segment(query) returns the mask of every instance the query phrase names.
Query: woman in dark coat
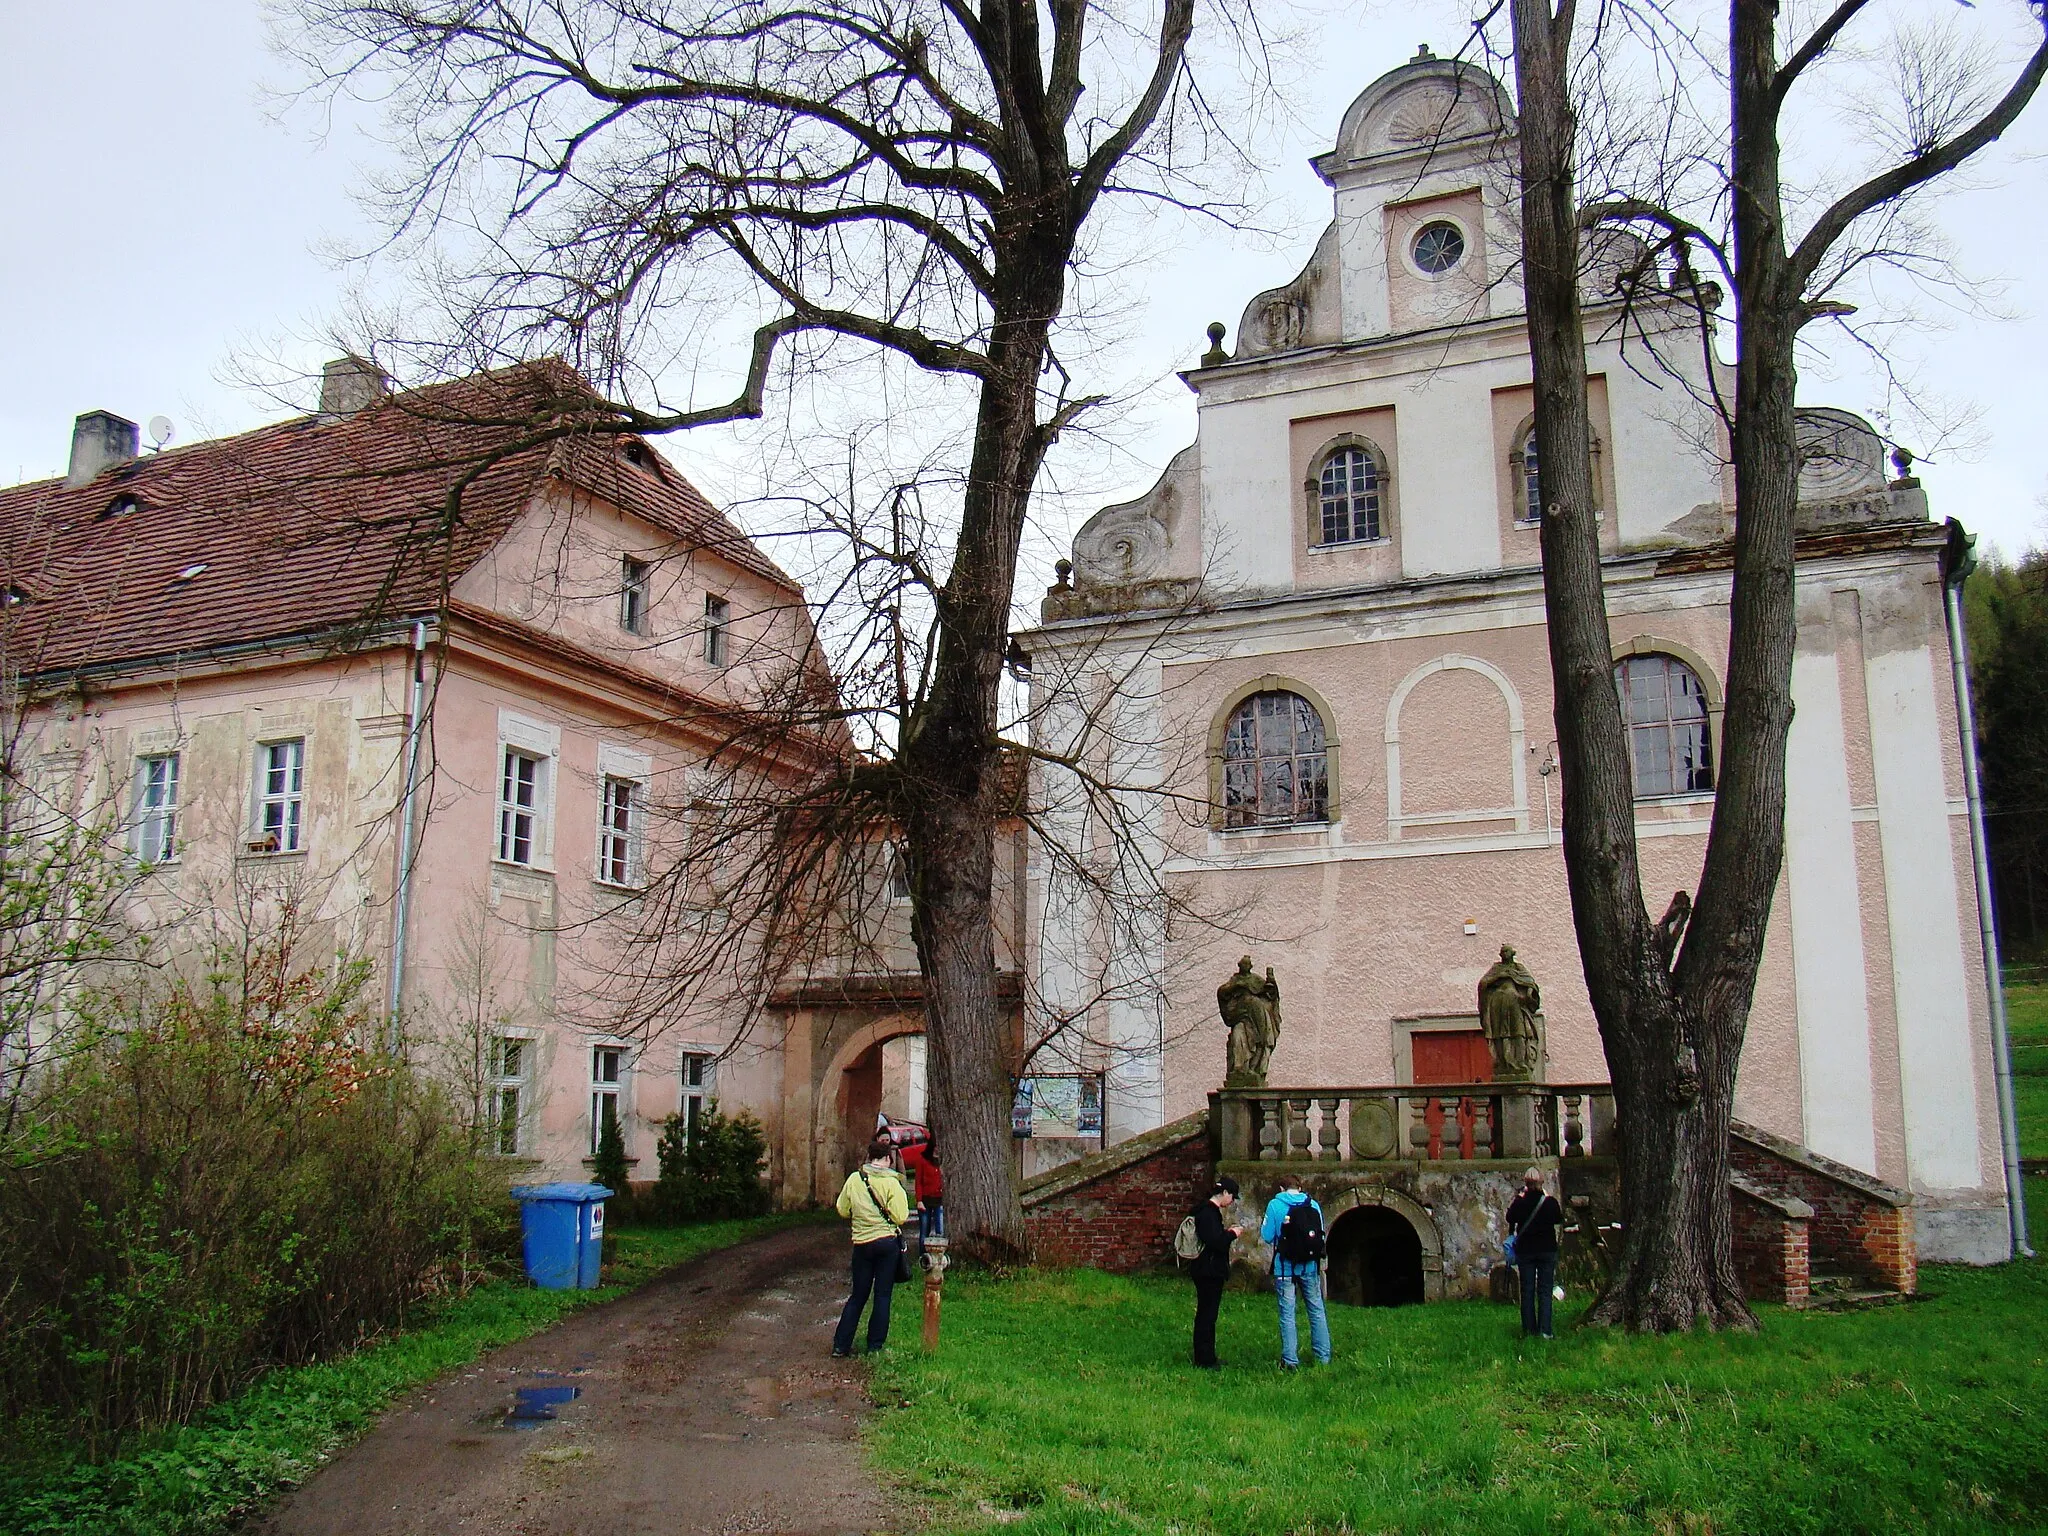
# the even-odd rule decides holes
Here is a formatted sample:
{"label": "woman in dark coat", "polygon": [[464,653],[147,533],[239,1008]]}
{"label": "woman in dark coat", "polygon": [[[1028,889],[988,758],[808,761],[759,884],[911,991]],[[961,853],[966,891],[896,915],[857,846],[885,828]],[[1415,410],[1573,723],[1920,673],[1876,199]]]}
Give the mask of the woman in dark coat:
{"label": "woman in dark coat", "polygon": [[1195,1207],[1193,1214],[1202,1252],[1189,1264],[1197,1299],[1193,1338],[1193,1363],[1199,1368],[1216,1369],[1221,1366],[1216,1354],[1215,1331],[1222,1292],[1229,1275],[1231,1249],[1243,1227],[1226,1225],[1223,1215],[1235,1202],[1240,1189],[1235,1180],[1226,1177],[1219,1179],[1208,1197]]}

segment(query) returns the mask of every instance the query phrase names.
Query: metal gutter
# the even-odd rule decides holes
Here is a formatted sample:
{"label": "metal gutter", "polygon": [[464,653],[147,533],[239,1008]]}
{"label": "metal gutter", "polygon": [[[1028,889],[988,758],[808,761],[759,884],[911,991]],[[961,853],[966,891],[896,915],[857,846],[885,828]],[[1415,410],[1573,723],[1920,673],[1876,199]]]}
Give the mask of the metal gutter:
{"label": "metal gutter", "polygon": [[2006,1187],[2011,1257],[2034,1257],[2028,1234],[2013,1088],[2011,1047],[1999,955],[1968,664],[1967,639],[1963,620],[1962,587],[1975,565],[1974,540],[1953,517],[1947,521],[1948,541],[1943,553],[1943,592],[1949,638],[1982,947],[1989,1005],[1996,1090]]}
{"label": "metal gutter", "polygon": [[423,722],[424,674],[427,622],[417,619],[412,625],[412,679],[405,748],[406,760],[404,787],[399,809],[398,864],[395,879],[394,916],[387,1012],[394,1045],[400,1034],[410,897],[413,877],[415,828],[414,805],[418,787]]}

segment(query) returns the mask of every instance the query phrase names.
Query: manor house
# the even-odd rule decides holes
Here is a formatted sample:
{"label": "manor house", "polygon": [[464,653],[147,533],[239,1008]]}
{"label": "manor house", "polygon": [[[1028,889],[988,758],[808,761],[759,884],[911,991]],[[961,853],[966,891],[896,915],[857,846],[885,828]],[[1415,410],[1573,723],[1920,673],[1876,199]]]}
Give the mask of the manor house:
{"label": "manor house", "polygon": [[[1226,351],[1223,326],[1186,382],[1198,399],[1198,435],[1139,500],[1104,509],[1084,526],[1031,634],[1034,728],[1042,745],[1099,763],[1125,787],[1126,825],[1171,916],[1119,927],[1049,859],[1034,863],[1031,894],[1043,1006],[1088,1017],[1081,1055],[1106,1070],[1112,1142],[1198,1111],[1225,1075],[1214,989],[1243,952],[1278,975],[1285,1018],[1270,1081],[1299,1088],[1475,1082],[1490,1072],[1473,990],[1506,941],[1543,983],[1550,1082],[1597,1084],[1607,1075],[1576,952],[1564,867],[1541,582],[1530,366],[1518,280],[1512,104],[1495,79],[1424,51],[1363,90],[1314,167],[1332,191],[1333,217],[1297,278],[1249,301]],[[1738,1081],[1738,1118],[1910,1193],[1920,1257],[1991,1260],[2006,1253],[2002,1161],[1944,589],[1957,579],[1958,531],[1933,521],[1909,467],[1888,475],[1878,434],[1853,414],[1805,410],[1787,855]],[[1685,265],[1612,239],[1591,250],[1582,290],[1616,682],[1627,707],[1645,893],[1655,905],[1696,886],[1714,799],[1729,621],[1732,480],[1713,399],[1733,392],[1711,342],[1717,295]],[[1050,768],[1036,791],[1053,825],[1102,814]]]}

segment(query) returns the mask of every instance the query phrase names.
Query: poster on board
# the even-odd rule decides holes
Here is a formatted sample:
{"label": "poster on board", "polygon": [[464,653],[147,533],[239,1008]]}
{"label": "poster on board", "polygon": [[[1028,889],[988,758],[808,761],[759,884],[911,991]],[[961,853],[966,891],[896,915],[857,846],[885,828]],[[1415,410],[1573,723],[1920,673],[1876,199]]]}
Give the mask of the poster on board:
{"label": "poster on board", "polygon": [[1018,1079],[1012,1113],[1012,1129],[1014,1138],[1100,1138],[1104,1127],[1104,1082],[1101,1074],[1047,1074]]}

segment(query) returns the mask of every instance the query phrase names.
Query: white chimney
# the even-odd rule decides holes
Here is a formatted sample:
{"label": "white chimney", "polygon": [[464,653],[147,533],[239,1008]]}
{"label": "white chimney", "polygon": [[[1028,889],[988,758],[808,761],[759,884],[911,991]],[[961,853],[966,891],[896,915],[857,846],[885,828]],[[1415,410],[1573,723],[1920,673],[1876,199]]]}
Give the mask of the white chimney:
{"label": "white chimney", "polygon": [[373,363],[352,355],[347,355],[324,364],[318,414],[331,419],[350,417],[384,398],[388,392],[388,379]]}
{"label": "white chimney", "polygon": [[86,485],[108,469],[137,458],[140,436],[137,424],[107,411],[97,410],[76,416],[66,484],[70,489]]}

